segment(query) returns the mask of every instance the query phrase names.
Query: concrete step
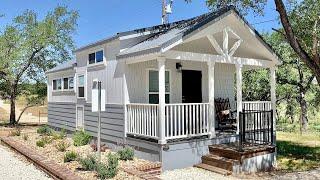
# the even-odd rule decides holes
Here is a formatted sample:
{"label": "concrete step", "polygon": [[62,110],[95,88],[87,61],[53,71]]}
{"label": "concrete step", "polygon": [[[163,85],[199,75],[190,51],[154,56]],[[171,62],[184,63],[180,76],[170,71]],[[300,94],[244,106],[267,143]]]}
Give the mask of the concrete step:
{"label": "concrete step", "polygon": [[233,174],[231,173],[233,172],[217,167],[202,163],[198,164],[193,166],[199,168],[200,168],[213,172],[226,176]]}
{"label": "concrete step", "polygon": [[233,171],[233,166],[235,165],[239,165],[239,161],[237,160],[230,159],[223,157],[215,155],[209,154],[208,155],[202,156],[202,163],[217,167],[230,171]]}

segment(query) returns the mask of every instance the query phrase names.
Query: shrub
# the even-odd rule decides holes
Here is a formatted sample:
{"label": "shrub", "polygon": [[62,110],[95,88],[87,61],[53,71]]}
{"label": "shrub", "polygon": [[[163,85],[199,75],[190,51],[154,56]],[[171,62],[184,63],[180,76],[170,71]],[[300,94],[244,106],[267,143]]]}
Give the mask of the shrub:
{"label": "shrub", "polygon": [[62,141],[60,143],[59,141],[56,145],[57,150],[61,152],[67,151],[65,150],[70,146],[69,143]]}
{"label": "shrub", "polygon": [[87,156],[86,158],[81,158],[79,161],[79,162],[84,170],[88,171],[92,171],[96,169],[97,163],[96,157],[92,155],[89,155],[91,156]]}
{"label": "shrub", "polygon": [[105,164],[101,163],[98,163],[96,167],[96,171],[99,179],[103,180],[109,178],[108,168]]}
{"label": "shrub", "polygon": [[92,137],[87,132],[83,131],[76,131],[73,136],[74,146],[80,146],[87,145],[91,139]]}
{"label": "shrub", "polygon": [[24,136],[23,134],[23,138],[26,142],[27,141],[29,137],[26,133]]}
{"label": "shrub", "polygon": [[117,152],[119,156],[120,160],[126,160],[124,161],[131,160],[132,160],[134,156],[134,149],[130,147],[126,147],[122,149]]}
{"label": "shrub", "polygon": [[66,132],[62,130],[59,132],[55,131],[51,131],[53,132],[51,133],[53,137],[54,140],[57,140],[62,139],[66,137]]}
{"label": "shrub", "polygon": [[37,129],[37,133],[43,135],[52,135],[53,131],[53,129],[46,125],[44,125],[42,126]]}
{"label": "shrub", "polygon": [[52,141],[52,139],[50,137],[46,136],[44,137],[43,137],[39,140],[36,142],[36,145],[39,147],[45,147],[46,144],[50,144]]}
{"label": "shrub", "polygon": [[68,152],[66,152],[64,156],[64,160],[65,164],[67,162],[75,161],[77,159],[78,155],[76,152],[72,151]]}
{"label": "shrub", "polygon": [[44,147],[46,143],[41,139],[37,141],[36,144],[38,147]]}
{"label": "shrub", "polygon": [[108,164],[107,168],[106,175],[107,178],[111,178],[115,177],[118,171],[119,158],[117,154],[115,154],[109,153],[107,156],[108,160]]}

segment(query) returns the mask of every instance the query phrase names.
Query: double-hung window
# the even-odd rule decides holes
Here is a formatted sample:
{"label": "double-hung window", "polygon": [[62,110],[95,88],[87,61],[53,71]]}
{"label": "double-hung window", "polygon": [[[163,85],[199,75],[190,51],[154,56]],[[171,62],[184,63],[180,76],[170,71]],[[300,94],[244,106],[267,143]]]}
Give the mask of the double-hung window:
{"label": "double-hung window", "polygon": [[79,75],[78,78],[78,97],[82,98],[85,97],[85,91],[84,82],[85,84],[84,79],[84,75]]}
{"label": "double-hung window", "polygon": [[99,50],[101,51],[97,51],[89,54],[88,56],[88,60],[89,64],[93,64],[97,63],[102,62],[104,58],[102,57],[104,57],[103,50]]}
{"label": "double-hung window", "polygon": [[53,90],[61,90],[62,88],[62,86],[61,79],[56,79],[54,80],[53,81]]}
{"label": "double-hung window", "polygon": [[[148,73],[148,80],[149,84],[148,91],[148,95],[149,103],[152,104],[158,104],[159,102],[159,86],[158,81],[159,83],[158,71],[154,70],[149,70]],[[165,102],[168,103],[169,103],[170,99],[170,75],[169,71],[165,71],[165,85],[164,83],[165,89],[165,93],[166,91],[165,98]]]}

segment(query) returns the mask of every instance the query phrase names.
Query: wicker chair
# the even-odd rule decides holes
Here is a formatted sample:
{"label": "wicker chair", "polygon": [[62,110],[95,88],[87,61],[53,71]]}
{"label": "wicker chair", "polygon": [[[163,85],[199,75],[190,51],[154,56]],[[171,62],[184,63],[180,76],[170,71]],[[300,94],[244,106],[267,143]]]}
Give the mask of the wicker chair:
{"label": "wicker chair", "polygon": [[218,129],[222,131],[228,130],[232,130],[232,131],[236,130],[236,111],[233,111],[232,112],[230,103],[229,98],[223,99],[225,98],[219,98],[215,99],[215,104],[216,118],[218,121]]}

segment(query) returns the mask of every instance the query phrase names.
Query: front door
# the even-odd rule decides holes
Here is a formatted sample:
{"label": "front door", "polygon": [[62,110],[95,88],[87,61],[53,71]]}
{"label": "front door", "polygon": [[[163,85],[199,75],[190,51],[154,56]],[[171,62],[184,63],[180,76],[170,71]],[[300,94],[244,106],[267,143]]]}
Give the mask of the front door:
{"label": "front door", "polygon": [[182,70],[182,103],[202,103],[202,75],[201,71],[189,70]]}

